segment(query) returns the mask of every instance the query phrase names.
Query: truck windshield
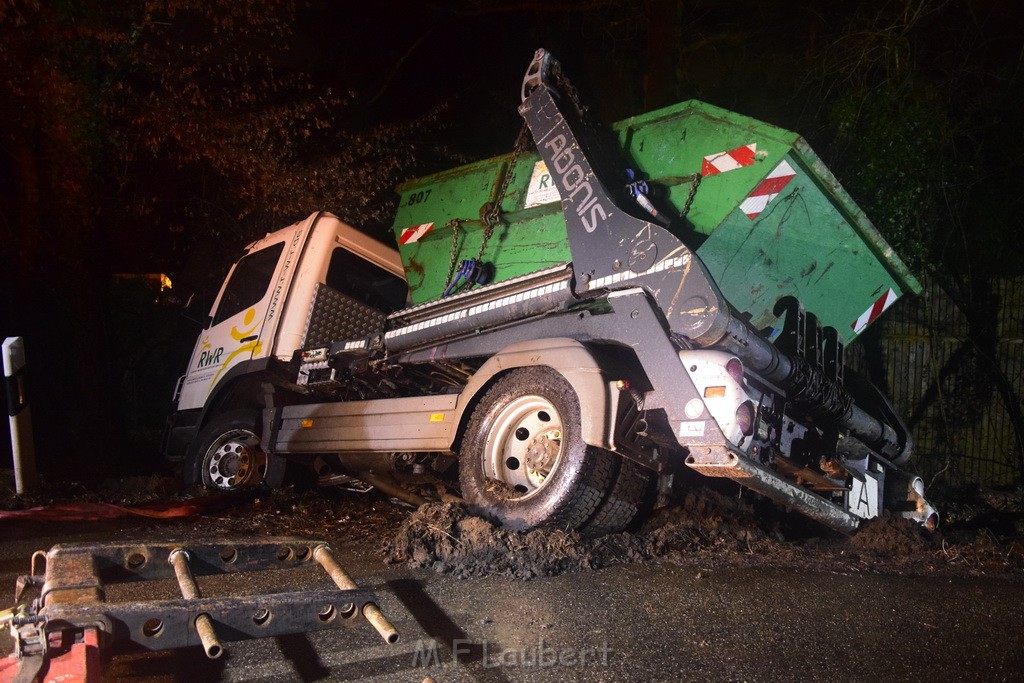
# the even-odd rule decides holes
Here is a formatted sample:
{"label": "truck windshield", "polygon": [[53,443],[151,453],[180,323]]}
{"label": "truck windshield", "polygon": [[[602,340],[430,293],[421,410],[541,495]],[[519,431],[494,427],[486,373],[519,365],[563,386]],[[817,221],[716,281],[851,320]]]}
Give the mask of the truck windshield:
{"label": "truck windshield", "polygon": [[237,264],[226,286],[212,324],[215,325],[262,300],[268,289],[272,277],[284,246],[283,241],[245,256]]}
{"label": "truck windshield", "polygon": [[333,250],[326,278],[326,285],[367,305],[387,313],[396,311],[404,307],[407,294],[407,284],[403,279],[340,247]]}

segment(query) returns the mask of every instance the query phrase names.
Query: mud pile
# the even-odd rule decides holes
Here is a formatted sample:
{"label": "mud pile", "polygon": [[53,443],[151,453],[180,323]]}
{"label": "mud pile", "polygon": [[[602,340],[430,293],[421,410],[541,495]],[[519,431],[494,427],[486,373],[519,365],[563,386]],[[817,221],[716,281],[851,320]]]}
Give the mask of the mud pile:
{"label": "mud pile", "polygon": [[765,528],[746,503],[709,491],[689,493],[681,503],[659,511],[636,533],[621,533],[594,539],[584,538],[577,533],[558,530],[536,530],[526,533],[511,532],[484,519],[470,515],[462,506],[450,503],[424,505],[408,517],[385,549],[390,563],[401,563],[412,568],[428,568],[460,577],[495,575],[524,579],[599,568],[613,564],[644,561],[661,558],[672,560],[709,550],[754,552],[776,541],[779,533]]}
{"label": "mud pile", "polygon": [[849,548],[854,551],[879,555],[907,555],[934,550],[941,542],[941,536],[932,534],[915,522],[886,513],[865,523],[848,541]]}
{"label": "mud pile", "polygon": [[404,521],[388,548],[388,560],[416,568],[430,568],[440,573],[450,573],[460,577],[494,574],[519,578],[551,575],[593,567],[587,544],[576,534],[557,530],[516,533],[497,527],[486,520],[472,516],[461,506],[453,503],[438,503],[422,506]]}

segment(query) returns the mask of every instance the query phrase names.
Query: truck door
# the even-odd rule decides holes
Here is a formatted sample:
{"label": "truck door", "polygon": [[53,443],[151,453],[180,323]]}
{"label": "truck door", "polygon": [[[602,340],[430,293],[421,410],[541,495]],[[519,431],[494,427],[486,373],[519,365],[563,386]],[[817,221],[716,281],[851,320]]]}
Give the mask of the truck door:
{"label": "truck door", "polygon": [[246,361],[267,356],[273,345],[273,339],[265,338],[274,334],[301,249],[310,228],[306,223],[288,231],[281,231],[271,236],[280,238],[265,245],[259,244],[234,265],[215,304],[209,326],[200,334],[182,387],[178,405],[179,410],[201,407],[218,381],[234,367]]}

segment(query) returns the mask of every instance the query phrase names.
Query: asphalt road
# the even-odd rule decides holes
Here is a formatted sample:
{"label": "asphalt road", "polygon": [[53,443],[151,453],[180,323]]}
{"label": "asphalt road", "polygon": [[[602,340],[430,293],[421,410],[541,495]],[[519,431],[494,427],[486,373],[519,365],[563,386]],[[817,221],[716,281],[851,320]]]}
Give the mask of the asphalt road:
{"label": "asphalt road", "polygon": [[[339,559],[362,586],[378,592],[382,608],[402,634],[399,643],[387,646],[364,622],[350,628],[228,644],[224,658],[209,661],[198,648],[161,652],[121,651],[104,661],[104,680],[185,681],[423,681],[428,675],[436,681],[599,681],[814,680],[847,681],[910,680],[1021,680],[1024,676],[1024,577],[915,577],[764,567],[702,567],[699,557],[685,564],[637,564],[523,582],[499,577],[465,579],[384,565],[375,544],[359,543],[346,547],[334,541]],[[17,574],[26,573],[31,551],[62,543],[132,537],[136,540],[204,537],[204,522],[80,524],[73,533],[60,533],[56,527],[0,527],[0,582],[12,588]],[[206,595],[332,587],[318,566],[200,582]],[[160,583],[108,589],[108,600],[174,598],[175,584]]]}

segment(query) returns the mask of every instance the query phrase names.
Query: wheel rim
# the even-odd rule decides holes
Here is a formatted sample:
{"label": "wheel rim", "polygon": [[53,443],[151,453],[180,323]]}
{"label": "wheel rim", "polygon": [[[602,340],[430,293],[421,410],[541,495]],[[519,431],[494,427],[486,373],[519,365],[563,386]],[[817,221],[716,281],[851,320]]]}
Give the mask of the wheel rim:
{"label": "wheel rim", "polygon": [[203,475],[204,483],[222,490],[233,490],[261,485],[265,477],[267,466],[267,455],[260,449],[258,437],[252,431],[241,429],[226,433],[214,442],[208,450],[203,463]]}
{"label": "wheel rim", "polygon": [[551,483],[562,458],[563,446],[561,417],[550,401],[538,395],[527,395],[515,399],[501,408],[496,414],[486,441],[483,454],[483,466],[488,477],[504,484],[511,489],[513,498],[524,499],[537,494]]}

